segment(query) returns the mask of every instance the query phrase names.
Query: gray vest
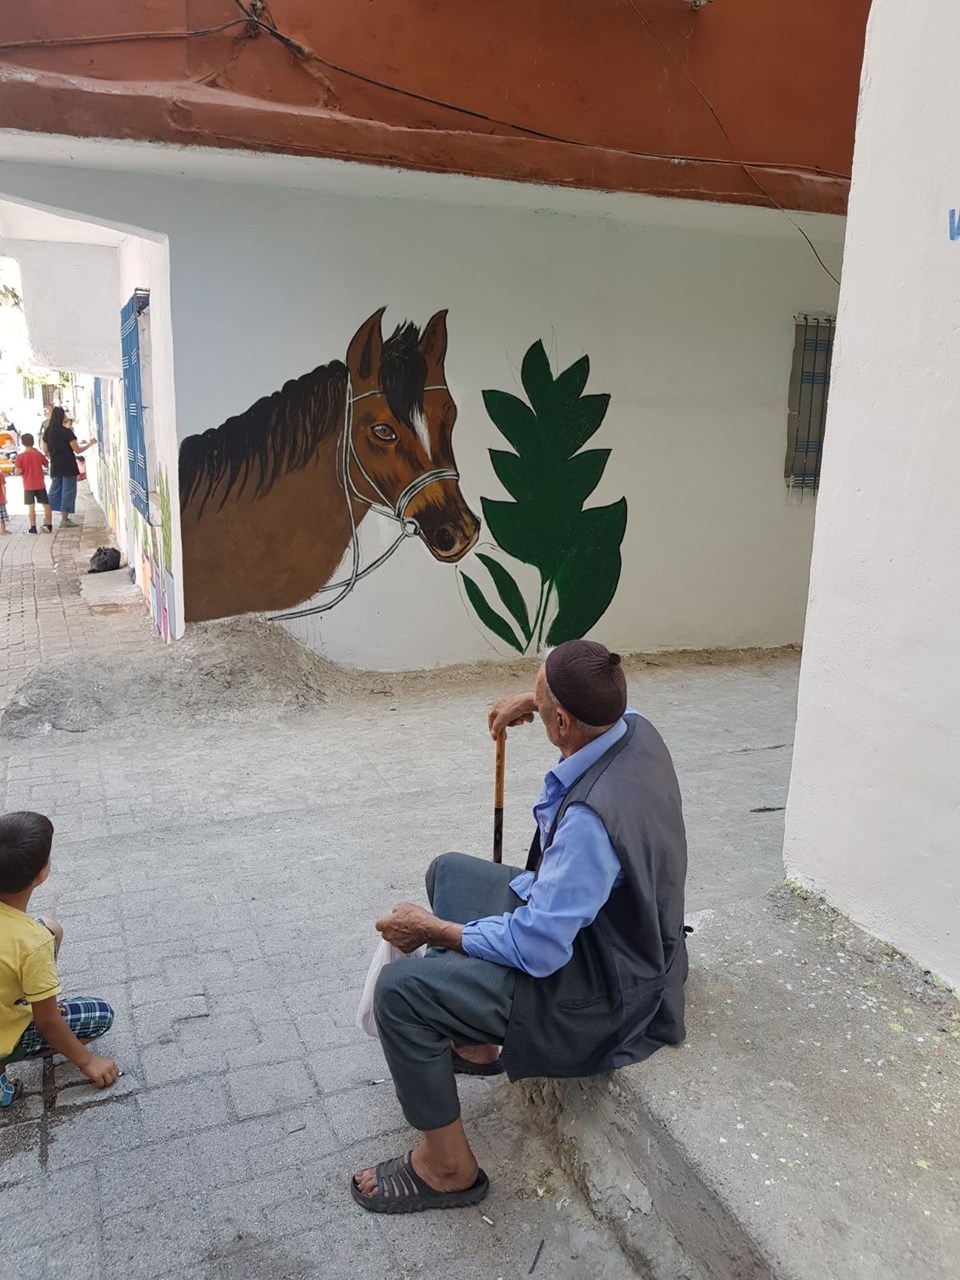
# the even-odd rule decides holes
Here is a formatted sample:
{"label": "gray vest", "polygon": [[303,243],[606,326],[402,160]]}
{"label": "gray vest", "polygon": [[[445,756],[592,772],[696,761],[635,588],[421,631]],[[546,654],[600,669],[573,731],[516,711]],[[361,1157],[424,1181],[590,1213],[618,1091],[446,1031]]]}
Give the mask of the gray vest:
{"label": "gray vest", "polygon": [[[680,792],[670,754],[656,729],[643,716],[629,715],[627,732],[572,786],[558,812],[547,848],[569,803],[584,803],[600,817],[620,862],[624,875],[593,923],[578,933],[570,962],[546,979],[518,973],[513,1006],[501,1057],[509,1078],[587,1076],[641,1061],[666,1044],[679,1044],[685,1037],[683,985],[688,972],[683,915],[687,853]],[[542,856],[538,832],[528,865],[535,871]]]}

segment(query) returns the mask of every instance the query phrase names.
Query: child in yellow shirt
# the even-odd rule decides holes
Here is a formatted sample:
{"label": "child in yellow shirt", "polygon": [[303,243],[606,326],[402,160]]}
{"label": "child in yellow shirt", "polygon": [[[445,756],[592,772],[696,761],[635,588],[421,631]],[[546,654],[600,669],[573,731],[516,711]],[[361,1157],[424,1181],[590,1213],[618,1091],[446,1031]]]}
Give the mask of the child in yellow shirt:
{"label": "child in yellow shirt", "polygon": [[22,1091],[21,1082],[7,1077],[6,1065],[27,1058],[58,1051],[73,1063],[100,1089],[114,1084],[120,1072],[114,1060],[91,1053],[85,1043],[106,1033],[112,1024],[115,1012],[105,1000],[83,997],[61,1001],[56,958],[64,934],[58,922],[29,915],[27,909],[31,895],[49,876],[53,826],[46,816],[29,812],[16,812],[0,816],[0,1106],[10,1106]]}

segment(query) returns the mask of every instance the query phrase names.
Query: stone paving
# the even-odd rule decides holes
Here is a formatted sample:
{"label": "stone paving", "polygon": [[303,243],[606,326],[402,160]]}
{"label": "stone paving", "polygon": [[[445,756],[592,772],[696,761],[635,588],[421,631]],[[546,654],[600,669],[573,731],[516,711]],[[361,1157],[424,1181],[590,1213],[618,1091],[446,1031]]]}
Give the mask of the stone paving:
{"label": "stone paving", "polygon": [[82,607],[81,580],[90,553],[109,537],[103,527],[102,514],[83,483],[80,487],[78,527],[29,535],[20,479],[7,476],[8,507],[11,517],[12,536],[0,537],[0,626],[3,640],[0,664],[0,701],[5,702],[24,675],[44,661],[93,649],[119,652],[133,643],[148,643],[153,629],[133,587],[129,605]]}
{"label": "stone paving", "polygon": [[[4,808],[32,807],[51,814],[56,828],[53,873],[34,903],[66,926],[61,968],[66,990],[104,995],[119,1013],[104,1047],[125,1070],[115,1089],[96,1094],[69,1065],[23,1067],[28,1096],[0,1118],[1,1274],[4,1280],[234,1280],[363,1277],[375,1280],[510,1280],[536,1272],[549,1280],[635,1274],[564,1178],[503,1080],[464,1079],[463,1113],[494,1190],[479,1209],[392,1219],[363,1214],[351,1201],[346,1183],[353,1169],[411,1145],[378,1046],[353,1025],[359,994],[376,938],[371,921],[396,899],[423,900],[422,874],[432,855],[452,846],[488,854],[492,759],[483,713],[502,686],[480,677],[459,684],[426,684],[295,715],[260,714],[242,720],[130,721],[94,732],[0,740]],[[791,656],[740,668],[649,668],[634,674],[631,692],[665,729],[684,781],[691,834],[691,909],[762,890],[779,879],[778,813],[750,813],[784,803],[797,664]],[[92,535],[4,539],[0,585],[11,631],[7,681],[40,659],[95,644],[111,651],[160,645],[142,607],[99,615],[79,594],[78,558]],[[505,856],[519,862],[529,827],[529,807],[552,754],[534,728],[510,736]]]}

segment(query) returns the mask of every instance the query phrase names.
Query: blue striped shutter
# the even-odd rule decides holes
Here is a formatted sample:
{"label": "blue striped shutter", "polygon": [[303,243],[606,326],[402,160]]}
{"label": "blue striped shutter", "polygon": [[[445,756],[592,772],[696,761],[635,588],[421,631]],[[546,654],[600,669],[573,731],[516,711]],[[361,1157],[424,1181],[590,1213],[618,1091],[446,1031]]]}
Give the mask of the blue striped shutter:
{"label": "blue striped shutter", "polygon": [[138,290],[121,310],[121,342],[128,457],[132,503],[145,517],[149,517],[149,497],[140,372],[138,317],[148,304],[149,294]]}
{"label": "blue striped shutter", "polygon": [[102,459],[105,451],[104,430],[103,393],[102,379],[97,376],[94,380],[94,408],[97,431],[98,451]]}

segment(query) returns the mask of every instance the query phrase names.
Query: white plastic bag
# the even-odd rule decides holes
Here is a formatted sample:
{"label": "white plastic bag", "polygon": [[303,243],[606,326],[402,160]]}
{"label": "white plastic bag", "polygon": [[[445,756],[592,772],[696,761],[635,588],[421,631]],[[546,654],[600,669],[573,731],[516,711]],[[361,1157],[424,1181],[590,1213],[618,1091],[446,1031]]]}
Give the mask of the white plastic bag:
{"label": "white plastic bag", "polygon": [[[375,951],[366,979],[355,1019],[356,1026],[363,1030],[367,1035],[377,1039],[378,1035],[374,1011],[374,993],[378,977],[383,968],[396,960],[407,958],[405,954],[385,939],[381,939]],[[425,953],[426,947],[421,947],[410,955],[420,957]]]}

